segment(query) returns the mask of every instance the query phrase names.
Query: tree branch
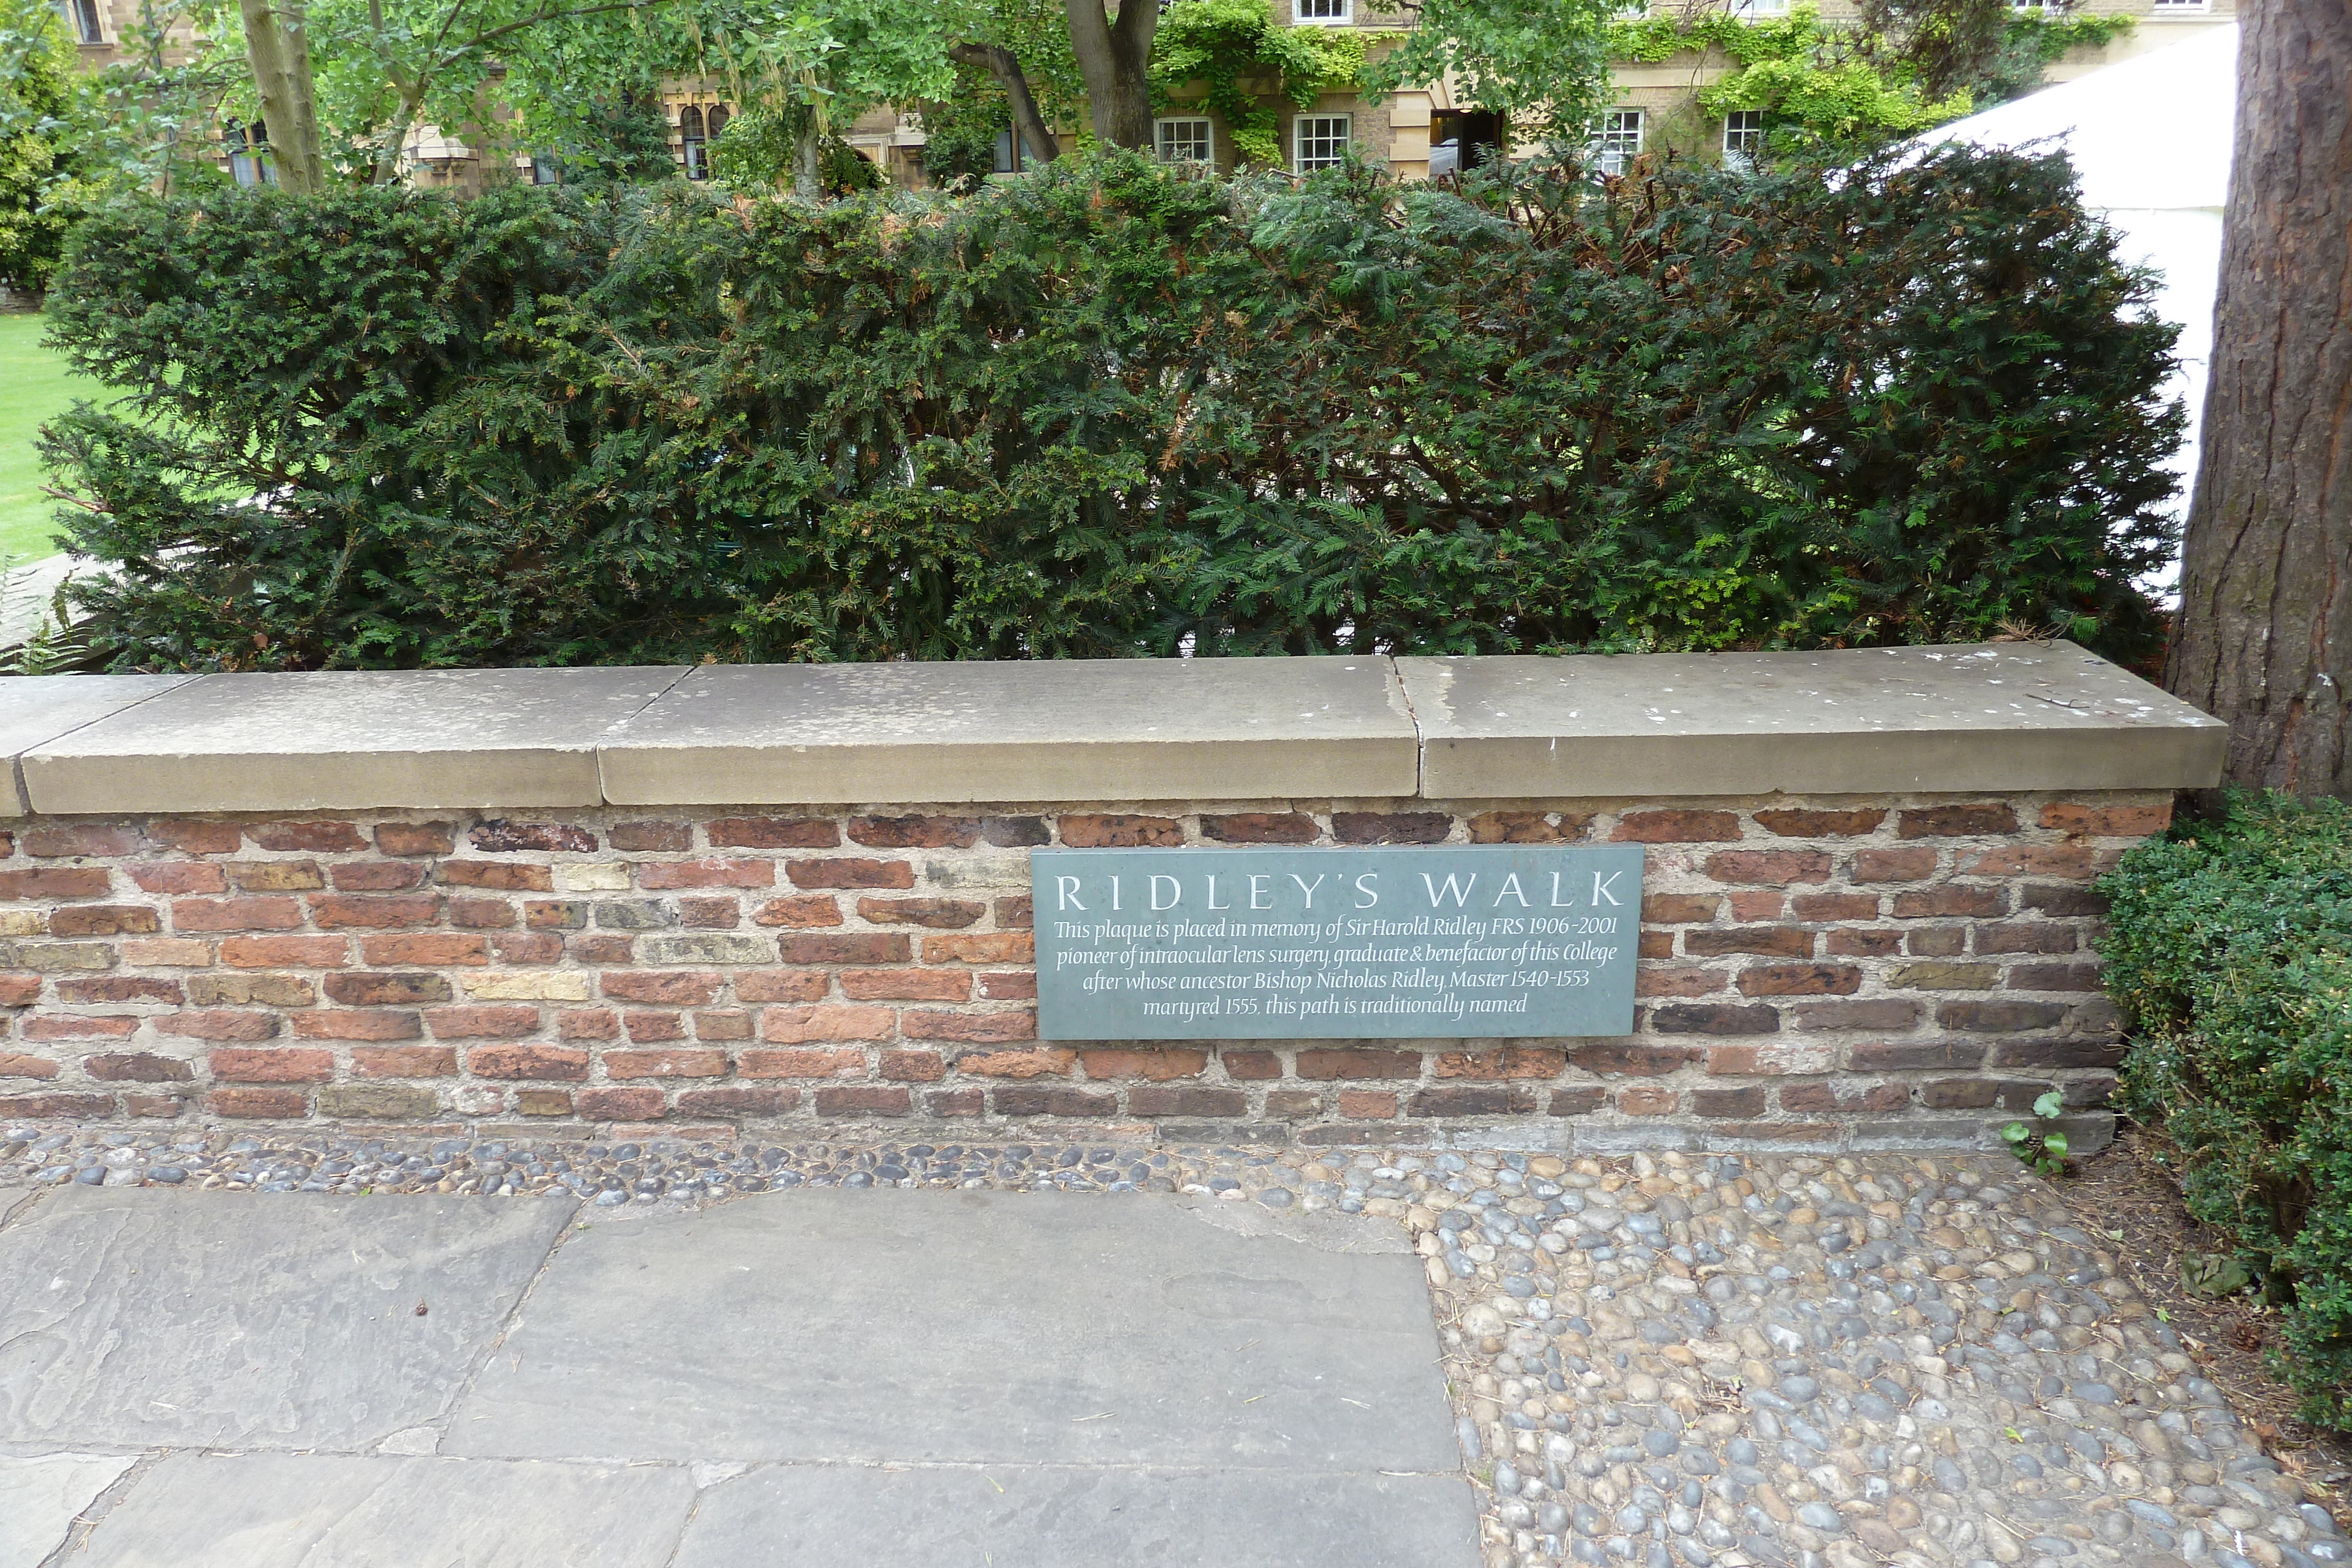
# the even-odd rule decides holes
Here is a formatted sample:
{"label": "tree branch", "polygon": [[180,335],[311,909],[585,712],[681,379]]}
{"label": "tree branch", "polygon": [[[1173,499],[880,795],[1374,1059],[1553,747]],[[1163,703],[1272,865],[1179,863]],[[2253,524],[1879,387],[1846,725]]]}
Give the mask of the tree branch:
{"label": "tree branch", "polygon": [[960,63],[985,68],[994,77],[1008,96],[1019,141],[1026,144],[1041,162],[1051,162],[1059,155],[1058,141],[1042,116],[1017,57],[1004,46],[967,42],[951,45],[948,54]]}

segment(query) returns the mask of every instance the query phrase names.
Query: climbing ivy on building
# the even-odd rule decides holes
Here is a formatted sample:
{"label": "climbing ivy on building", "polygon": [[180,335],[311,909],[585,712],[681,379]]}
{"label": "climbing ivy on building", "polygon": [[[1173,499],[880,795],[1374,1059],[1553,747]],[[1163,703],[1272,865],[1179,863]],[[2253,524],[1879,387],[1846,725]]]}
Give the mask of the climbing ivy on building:
{"label": "climbing ivy on building", "polygon": [[[1202,103],[1224,122],[1235,151],[1244,162],[1276,166],[1282,162],[1279,131],[1285,104],[1305,110],[1325,90],[1360,89],[1370,47],[1398,38],[1400,34],[1363,29],[1279,26],[1266,0],[1180,0],[1161,16],[1150,72],[1157,101],[1165,105],[1176,91],[1196,81],[1207,89]],[[1271,98],[1258,90],[1268,80],[1275,84]]]}

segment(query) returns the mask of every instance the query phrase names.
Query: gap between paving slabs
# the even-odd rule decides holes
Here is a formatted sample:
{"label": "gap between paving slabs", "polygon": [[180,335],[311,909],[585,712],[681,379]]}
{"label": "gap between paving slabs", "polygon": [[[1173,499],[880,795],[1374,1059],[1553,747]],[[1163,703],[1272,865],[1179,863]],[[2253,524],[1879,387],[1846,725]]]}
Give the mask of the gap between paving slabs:
{"label": "gap between paving slabs", "polygon": [[1113,1148],[1040,1145],[539,1145],[285,1136],[167,1140],[144,1132],[0,1136],[0,1181],[194,1182],[263,1190],[359,1190],[352,1182],[519,1192],[567,1186],[625,1213],[708,1204],[740,1189],[880,1185],[1095,1191],[1191,1189],[1225,1213],[1317,1219],[1325,1209],[1402,1219],[1431,1280],[1465,1458],[1478,1479],[1485,1564],[1814,1565],[2202,1564],[2284,1568],[2352,1561],[2332,1521],[2268,1458],[2048,1186],[1982,1158],[1649,1156],[1570,1162],[1545,1155]]}

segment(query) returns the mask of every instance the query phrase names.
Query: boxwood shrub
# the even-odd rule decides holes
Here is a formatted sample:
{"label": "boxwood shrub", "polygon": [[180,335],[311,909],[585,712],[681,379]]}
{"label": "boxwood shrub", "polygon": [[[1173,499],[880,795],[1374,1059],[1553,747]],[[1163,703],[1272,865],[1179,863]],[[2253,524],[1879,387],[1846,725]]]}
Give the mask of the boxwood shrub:
{"label": "boxwood shrub", "polygon": [[2279,1369],[2305,1396],[2304,1414],[2315,1422],[2352,1430],[2352,811],[2334,799],[2302,804],[2282,796],[2234,796],[2218,819],[2186,821],[2168,837],[2132,850],[2102,885],[2114,905],[2104,949],[2106,984],[2134,1037],[2123,1074],[2123,1101],[2136,1116],[2162,1127],[2191,1213],[2231,1236],[2286,1317]]}

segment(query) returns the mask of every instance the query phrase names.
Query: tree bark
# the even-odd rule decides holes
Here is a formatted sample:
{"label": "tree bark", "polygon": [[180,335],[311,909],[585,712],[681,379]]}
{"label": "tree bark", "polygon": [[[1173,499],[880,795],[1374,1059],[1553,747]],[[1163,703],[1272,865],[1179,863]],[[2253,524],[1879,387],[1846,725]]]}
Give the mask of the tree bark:
{"label": "tree bark", "polygon": [[2342,0],[2261,0],[2241,10],[2237,124],[2201,453],[2184,540],[2179,618],[2166,674],[2168,689],[2229,722],[2231,731],[2227,782],[2312,795],[2352,796],[2352,770],[2347,770],[2347,649],[2352,647],[2352,8]]}
{"label": "tree bark", "polygon": [[324,180],[303,6],[289,0],[240,0],[241,16],[271,158],[281,188],[307,194],[320,191]]}
{"label": "tree bark", "polygon": [[1091,123],[1097,139],[1109,145],[1148,150],[1154,141],[1148,68],[1159,15],[1157,0],[1125,0],[1116,20],[1108,16],[1103,0],[1066,0],[1074,52],[1087,89]]}
{"label": "tree bark", "polygon": [[1051,162],[1059,155],[1058,142],[1041,113],[1018,59],[1010,49],[999,45],[962,43],[952,46],[949,54],[959,62],[988,69],[1007,94],[1019,142],[1026,145],[1038,162]]}

